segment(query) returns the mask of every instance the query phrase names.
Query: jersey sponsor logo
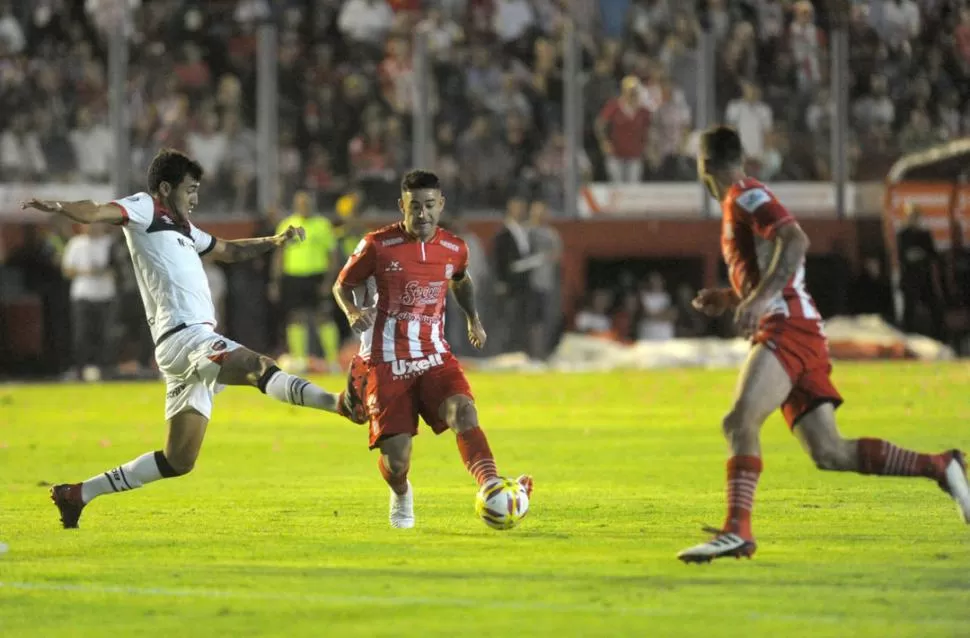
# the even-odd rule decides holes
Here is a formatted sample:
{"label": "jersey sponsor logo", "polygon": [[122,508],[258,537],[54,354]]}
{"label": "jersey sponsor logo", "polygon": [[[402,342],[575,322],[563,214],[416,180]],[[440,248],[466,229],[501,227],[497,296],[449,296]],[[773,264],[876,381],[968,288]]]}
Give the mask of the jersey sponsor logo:
{"label": "jersey sponsor logo", "polygon": [[449,263],[445,265],[445,278],[447,279],[451,279],[454,273],[454,268],[453,264]]}
{"label": "jersey sponsor logo", "polygon": [[771,196],[764,188],[754,188],[743,193],[735,199],[736,204],[748,213],[752,213],[761,206],[771,201]]}
{"label": "jersey sponsor logo", "polygon": [[393,378],[408,378],[420,375],[434,367],[443,365],[443,357],[439,354],[434,354],[421,359],[407,360],[396,360],[391,363],[391,369]]}
{"label": "jersey sponsor logo", "polygon": [[396,321],[404,323],[414,321],[427,325],[435,325],[441,323],[441,317],[437,315],[427,315],[409,312],[389,312],[388,316],[395,319]]}
{"label": "jersey sponsor logo", "polygon": [[429,282],[426,286],[417,281],[408,281],[405,286],[404,292],[400,300],[403,305],[431,305],[437,303],[443,291],[444,282]]}
{"label": "jersey sponsor logo", "polygon": [[456,244],[449,241],[444,240],[440,241],[440,245],[454,252],[460,252],[460,247]]}
{"label": "jersey sponsor logo", "polygon": [[399,261],[391,261],[385,268],[384,272],[402,272],[403,268],[401,266]]}
{"label": "jersey sponsor logo", "polygon": [[175,387],[166,393],[166,399],[173,399],[177,397],[186,390],[187,386],[184,384]]}
{"label": "jersey sponsor logo", "polygon": [[387,247],[392,246],[403,243],[404,239],[400,237],[396,237],[394,238],[386,239],[381,242],[381,247]]}
{"label": "jersey sponsor logo", "polygon": [[219,340],[212,344],[211,349],[216,352],[222,351],[227,348],[227,344],[225,340]]}

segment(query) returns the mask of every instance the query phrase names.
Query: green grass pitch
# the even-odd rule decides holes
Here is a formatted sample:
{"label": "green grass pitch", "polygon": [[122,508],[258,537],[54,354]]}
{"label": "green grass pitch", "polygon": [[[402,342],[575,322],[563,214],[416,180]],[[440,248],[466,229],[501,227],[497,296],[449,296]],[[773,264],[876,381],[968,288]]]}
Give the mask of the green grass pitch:
{"label": "green grass pitch", "polygon": [[[61,530],[46,485],[83,479],[162,445],[161,384],[0,386],[0,539],[10,546],[0,557],[0,635],[4,638],[133,635],[160,636],[774,636],[970,636],[970,529],[959,521],[953,503],[929,481],[873,478],[817,472],[777,415],[764,428],[765,471],[756,500],[755,529],[761,547],[754,559],[687,567],[674,559],[677,551],[704,538],[699,525],[722,523],[725,449],[718,426],[734,388],[734,371],[672,371],[600,375],[472,375],[482,421],[502,473],[534,473],[536,488],[530,514],[520,527],[507,533],[490,530],[473,515],[474,484],[461,465],[452,434],[435,437],[426,430],[416,440],[411,476],[416,492],[417,529],[392,531],[387,524],[387,494],[362,427],[317,412],[288,408],[247,389],[231,389],[220,396],[197,469],[188,477],[154,484],[134,493],[100,498],[85,511],[80,530]],[[970,365],[842,365],[834,378],[848,401],[838,414],[846,435],[877,435],[923,451],[970,446]],[[343,379],[321,379],[333,388]]]}

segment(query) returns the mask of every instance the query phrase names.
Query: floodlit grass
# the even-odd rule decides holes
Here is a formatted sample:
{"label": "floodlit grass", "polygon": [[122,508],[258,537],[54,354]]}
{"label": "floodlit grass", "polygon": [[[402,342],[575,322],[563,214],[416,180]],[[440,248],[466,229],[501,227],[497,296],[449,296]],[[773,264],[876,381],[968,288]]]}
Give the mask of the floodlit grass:
{"label": "floodlit grass", "polygon": [[[970,529],[959,521],[952,503],[931,482],[818,473],[776,415],[764,428],[765,471],[757,498],[755,528],[760,545],[756,559],[686,567],[674,559],[677,551],[704,538],[699,525],[722,523],[724,450],[719,423],[733,390],[734,372],[674,371],[601,375],[473,375],[481,418],[502,471],[512,476],[531,471],[537,482],[530,516],[511,532],[492,532],[473,515],[474,484],[462,466],[451,434],[435,437],[426,429],[416,441],[411,477],[416,490],[417,528],[393,531],[387,524],[387,494],[362,427],[316,412],[288,408],[247,389],[231,389],[220,396],[197,470],[188,477],[156,483],[134,493],[100,498],[83,513],[80,530],[62,530],[46,494],[49,483],[80,480],[163,445],[161,384],[0,386],[0,539],[11,547],[0,559],[0,637],[17,636],[506,636],[970,636]],[[970,448],[970,366],[885,364],[838,366],[836,380],[848,403],[838,412],[845,434],[882,436],[917,449]]]}

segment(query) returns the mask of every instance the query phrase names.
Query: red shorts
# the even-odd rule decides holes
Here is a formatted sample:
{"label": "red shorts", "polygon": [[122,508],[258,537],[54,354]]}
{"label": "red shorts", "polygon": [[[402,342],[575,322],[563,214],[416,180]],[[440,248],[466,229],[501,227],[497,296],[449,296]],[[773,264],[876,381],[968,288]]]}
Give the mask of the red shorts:
{"label": "red shorts", "polygon": [[793,389],[781,407],[782,413],[791,429],[800,418],[822,404],[831,403],[836,408],[843,403],[843,399],[831,381],[830,376],[832,369],[827,342],[818,322],[812,320],[772,317],[763,321],[752,342],[763,344],[773,352],[790,378]]}
{"label": "red shorts", "polygon": [[381,438],[398,434],[417,435],[419,415],[437,435],[448,429],[448,425],[439,415],[439,409],[443,402],[451,396],[462,395],[473,398],[469,384],[457,359],[450,353],[442,353],[421,359],[388,363],[372,363],[369,367],[366,388],[366,403],[370,418],[370,448],[374,449]]}

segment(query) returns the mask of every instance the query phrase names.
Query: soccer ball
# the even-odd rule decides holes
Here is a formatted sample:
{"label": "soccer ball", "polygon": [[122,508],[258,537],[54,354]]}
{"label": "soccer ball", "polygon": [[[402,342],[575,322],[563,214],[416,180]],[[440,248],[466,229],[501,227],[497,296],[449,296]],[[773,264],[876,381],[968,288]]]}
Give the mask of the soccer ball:
{"label": "soccer ball", "polygon": [[525,488],[515,480],[499,477],[487,481],[478,492],[476,498],[476,512],[485,524],[494,529],[505,530],[515,527],[526,515],[529,509],[529,499]]}

